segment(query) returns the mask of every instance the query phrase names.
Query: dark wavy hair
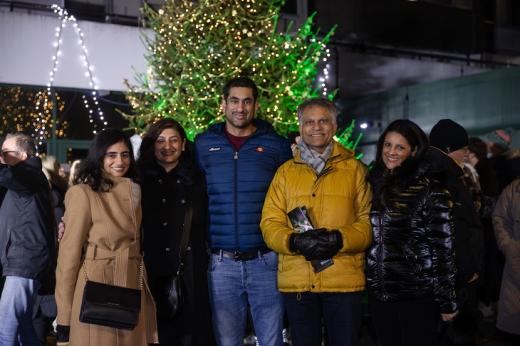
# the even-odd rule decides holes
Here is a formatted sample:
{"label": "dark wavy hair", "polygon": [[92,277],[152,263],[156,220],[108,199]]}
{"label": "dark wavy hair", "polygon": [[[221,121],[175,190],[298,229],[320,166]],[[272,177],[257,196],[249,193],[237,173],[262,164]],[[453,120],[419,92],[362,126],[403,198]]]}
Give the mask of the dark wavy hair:
{"label": "dark wavy hair", "polygon": [[415,123],[407,119],[399,119],[390,123],[379,138],[377,144],[376,163],[382,163],[382,154],[384,142],[387,134],[391,132],[396,132],[403,136],[411,147],[411,151],[415,151],[414,158],[418,160],[422,158],[429,145],[428,138],[422,129]]}
{"label": "dark wavy hair", "polygon": [[[415,178],[419,164],[422,160],[429,146],[428,138],[419,126],[413,122],[407,119],[398,119],[389,124],[379,138],[377,145],[377,150],[375,163],[369,175],[369,180],[372,184],[374,191],[372,203],[374,207],[385,206],[388,198],[388,193],[399,189]],[[391,132],[396,132],[403,136],[407,141],[411,148],[415,152],[414,156],[407,157],[403,164],[390,172],[386,167],[383,161],[382,156],[383,147],[386,136]]]}
{"label": "dark wavy hair", "polygon": [[139,158],[137,163],[140,168],[151,165],[157,162],[157,159],[154,152],[154,148],[156,140],[165,129],[173,129],[178,132],[182,140],[186,141],[185,151],[182,152],[178,162],[186,163],[191,165],[193,162],[193,157],[191,143],[187,140],[187,136],[185,131],[181,124],[170,118],[164,118],[153,123],[145,134],[142,141],[139,151]]}
{"label": "dark wavy hair", "polygon": [[90,146],[87,157],[81,161],[77,174],[74,180],[74,184],[84,183],[89,185],[94,191],[105,192],[109,191],[113,186],[113,181],[103,174],[103,162],[108,148],[114,144],[122,142],[127,146],[130,153],[130,166],[125,176],[134,180],[137,176],[137,171],[133,153],[133,149],[129,138],[124,131],[117,129],[105,129],[97,134],[94,138]]}

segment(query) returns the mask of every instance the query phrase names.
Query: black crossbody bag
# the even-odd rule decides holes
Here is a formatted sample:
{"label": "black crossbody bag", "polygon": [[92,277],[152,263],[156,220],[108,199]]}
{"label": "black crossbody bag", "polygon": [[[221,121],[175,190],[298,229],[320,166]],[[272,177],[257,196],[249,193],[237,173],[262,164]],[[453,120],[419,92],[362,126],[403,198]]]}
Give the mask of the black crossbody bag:
{"label": "black crossbody bag", "polygon": [[80,312],[79,320],[84,323],[94,324],[104,326],[128,330],[133,330],[138,324],[141,305],[141,292],[143,284],[143,258],[141,254],[139,273],[139,280],[138,289],[134,289],[96,282],[89,280],[87,274],[84,264],[82,266],[86,280]]}

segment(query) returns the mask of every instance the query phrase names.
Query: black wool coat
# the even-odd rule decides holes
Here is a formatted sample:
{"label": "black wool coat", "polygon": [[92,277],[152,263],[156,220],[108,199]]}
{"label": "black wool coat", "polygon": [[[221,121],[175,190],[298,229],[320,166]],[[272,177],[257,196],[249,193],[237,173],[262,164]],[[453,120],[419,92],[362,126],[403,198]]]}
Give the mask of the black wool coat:
{"label": "black wool coat", "polygon": [[203,176],[195,167],[188,163],[182,161],[172,171],[167,172],[160,166],[154,163],[140,168],[140,176],[142,192],[143,230],[143,239],[144,257],[151,289],[157,303],[158,319],[162,319],[160,302],[162,298],[156,289],[158,282],[174,275],[179,265],[179,256],[181,235],[185,218],[186,206],[191,205],[193,213],[190,236],[182,270],[185,298],[182,310],[171,322],[170,327],[185,334],[192,334],[192,345],[205,345],[211,333],[207,279],[208,253],[206,240],[207,230],[207,203],[206,190]]}

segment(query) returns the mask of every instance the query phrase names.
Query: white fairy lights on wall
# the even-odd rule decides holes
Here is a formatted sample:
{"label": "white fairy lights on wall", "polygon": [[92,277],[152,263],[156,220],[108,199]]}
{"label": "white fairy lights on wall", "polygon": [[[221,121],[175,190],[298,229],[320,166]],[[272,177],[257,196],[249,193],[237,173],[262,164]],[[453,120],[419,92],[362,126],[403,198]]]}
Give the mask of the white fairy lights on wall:
{"label": "white fairy lights on wall", "polygon": [[52,94],[51,90],[54,83],[60,60],[63,56],[61,49],[63,42],[63,31],[69,22],[71,22],[77,36],[77,42],[81,49],[81,54],[82,63],[85,68],[85,77],[89,80],[88,85],[93,89],[89,94],[90,98],[82,94],[83,103],[93,128],[92,133],[95,134],[98,132],[98,125],[93,116],[96,112],[97,118],[104,128],[108,123],[104,116],[99,104],[98,97],[98,87],[95,82],[94,73],[94,68],[91,64],[88,57],[88,51],[85,44],[84,34],[78,24],[76,18],[58,5],[54,4],[51,7],[54,13],[58,15],[60,19],[59,24],[55,29],[55,41],[52,43],[55,48],[55,52],[52,58],[53,62],[52,68],[49,74],[49,81],[47,84],[47,89],[46,96],[43,102],[42,110],[40,110],[40,104],[36,103],[36,109],[38,113],[35,126],[35,135],[38,145],[42,145],[43,141],[48,137],[48,132],[45,126],[45,116],[44,112],[48,111],[46,107]]}

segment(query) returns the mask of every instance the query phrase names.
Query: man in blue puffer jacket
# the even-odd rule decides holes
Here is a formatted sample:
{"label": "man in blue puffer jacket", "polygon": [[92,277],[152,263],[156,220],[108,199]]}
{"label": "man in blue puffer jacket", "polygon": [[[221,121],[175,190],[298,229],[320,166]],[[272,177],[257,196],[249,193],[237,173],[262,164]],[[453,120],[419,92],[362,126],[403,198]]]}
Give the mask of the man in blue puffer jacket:
{"label": "man in blue puffer jacket", "polygon": [[209,244],[211,255],[208,276],[214,333],[219,345],[232,346],[242,345],[246,327],[247,310],[250,305],[255,331],[260,345],[282,346],[282,329],[283,307],[281,296],[277,289],[277,255],[266,247],[259,226],[264,199],[271,181],[278,167],[292,156],[289,142],[276,134],[271,125],[254,117],[258,107],[258,88],[250,78],[239,77],[231,80],[224,86],[222,106],[227,121],[213,126],[195,139],[195,146],[198,162],[206,178],[209,206]]}

